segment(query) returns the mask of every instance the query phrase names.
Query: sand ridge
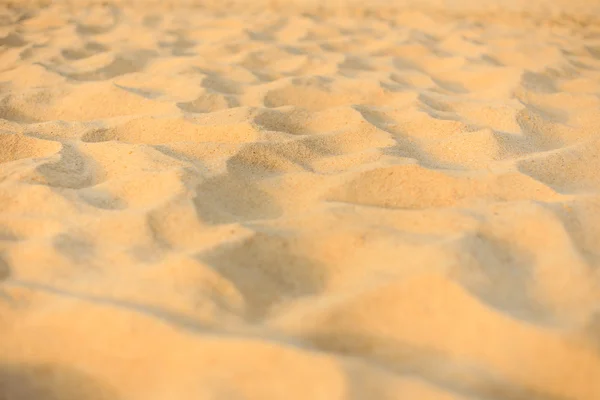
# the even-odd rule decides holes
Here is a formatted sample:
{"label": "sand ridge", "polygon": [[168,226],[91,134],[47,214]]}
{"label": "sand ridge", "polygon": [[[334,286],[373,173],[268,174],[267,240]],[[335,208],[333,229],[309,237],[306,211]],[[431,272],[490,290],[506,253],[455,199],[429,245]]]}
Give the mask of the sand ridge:
{"label": "sand ridge", "polygon": [[102,4],[60,1],[43,7],[24,3],[0,8],[0,399],[390,399],[596,400],[600,398],[600,58],[600,31],[594,2],[549,2],[506,3],[500,16],[497,3],[483,2],[476,9],[431,1],[387,12],[384,5],[284,3],[154,4],[126,0]]}

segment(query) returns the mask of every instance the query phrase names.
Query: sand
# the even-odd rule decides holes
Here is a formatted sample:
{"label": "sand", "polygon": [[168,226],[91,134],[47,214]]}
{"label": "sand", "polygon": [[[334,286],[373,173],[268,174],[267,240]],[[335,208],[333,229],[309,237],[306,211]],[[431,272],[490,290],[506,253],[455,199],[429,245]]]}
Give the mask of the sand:
{"label": "sand", "polygon": [[25,1],[0,5],[0,400],[371,399],[461,400],[600,400],[600,2],[575,0],[494,1],[314,2],[149,2],[129,0],[101,2]]}

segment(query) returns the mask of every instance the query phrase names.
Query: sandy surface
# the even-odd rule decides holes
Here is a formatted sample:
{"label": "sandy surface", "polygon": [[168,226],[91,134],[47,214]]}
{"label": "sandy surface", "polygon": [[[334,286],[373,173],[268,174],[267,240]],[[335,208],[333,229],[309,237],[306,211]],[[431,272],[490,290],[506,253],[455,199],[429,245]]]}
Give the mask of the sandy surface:
{"label": "sandy surface", "polygon": [[600,400],[600,27],[597,1],[566,1],[490,2],[464,7],[413,1],[412,7],[334,2],[247,4],[224,2],[193,8],[128,1],[106,6],[69,5],[0,7],[0,400],[351,399],[480,400]]}

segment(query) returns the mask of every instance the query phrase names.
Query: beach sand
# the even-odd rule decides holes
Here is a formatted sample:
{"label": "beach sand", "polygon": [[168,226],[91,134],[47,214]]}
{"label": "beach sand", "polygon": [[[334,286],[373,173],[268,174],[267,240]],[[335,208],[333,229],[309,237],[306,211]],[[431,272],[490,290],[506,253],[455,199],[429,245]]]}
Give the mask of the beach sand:
{"label": "beach sand", "polygon": [[79,1],[29,2],[24,0],[0,5],[0,400],[373,399],[455,400],[600,400],[600,3],[596,1],[465,1],[331,2],[209,2]]}

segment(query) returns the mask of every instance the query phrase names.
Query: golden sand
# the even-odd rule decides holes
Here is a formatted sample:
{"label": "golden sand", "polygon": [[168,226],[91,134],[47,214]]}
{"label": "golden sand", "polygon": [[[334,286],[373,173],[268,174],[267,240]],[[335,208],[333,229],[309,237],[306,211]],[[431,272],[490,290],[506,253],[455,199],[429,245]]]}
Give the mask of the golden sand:
{"label": "golden sand", "polygon": [[64,0],[2,3],[0,16],[0,400],[147,400],[228,399],[595,400],[600,399],[600,10],[598,1],[469,1],[336,2],[193,2],[124,0],[105,3]]}

